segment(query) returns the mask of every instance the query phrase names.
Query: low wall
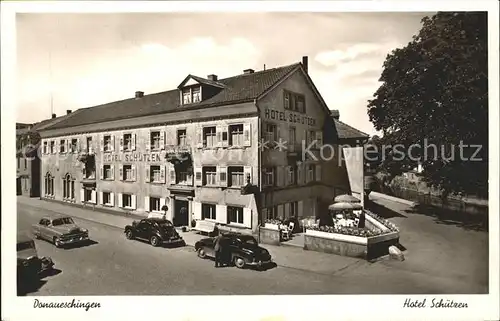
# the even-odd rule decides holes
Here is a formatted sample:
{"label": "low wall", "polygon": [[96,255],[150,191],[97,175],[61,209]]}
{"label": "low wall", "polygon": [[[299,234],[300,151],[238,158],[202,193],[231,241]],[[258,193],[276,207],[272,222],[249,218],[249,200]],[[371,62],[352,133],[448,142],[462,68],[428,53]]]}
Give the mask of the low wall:
{"label": "low wall", "polygon": [[396,245],[399,241],[399,232],[391,232],[384,234],[371,237],[362,237],[317,231],[307,230],[304,236],[304,249],[309,250],[345,256],[361,258],[368,260],[371,260],[389,253],[388,249],[392,245]]}
{"label": "low wall", "polygon": [[278,230],[264,227],[260,226],[262,227],[259,227],[259,243],[274,245],[280,245],[280,231]]}

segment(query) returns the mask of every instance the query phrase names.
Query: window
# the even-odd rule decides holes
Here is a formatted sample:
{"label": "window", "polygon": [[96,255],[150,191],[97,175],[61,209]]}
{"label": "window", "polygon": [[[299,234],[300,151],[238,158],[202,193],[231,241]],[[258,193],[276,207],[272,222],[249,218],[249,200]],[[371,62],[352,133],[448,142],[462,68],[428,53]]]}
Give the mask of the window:
{"label": "window", "polygon": [[112,204],[111,197],[111,193],[109,192],[103,192],[102,194],[103,199],[102,201],[104,205],[110,205]]}
{"label": "window", "polygon": [[216,219],[216,206],[212,204],[202,204],[202,219],[205,220],[205,219],[214,220]]}
{"label": "window", "polygon": [[78,140],[76,139],[72,139],[71,142],[71,152],[73,153],[77,152],[78,142]]}
{"label": "window", "polygon": [[228,169],[229,175],[229,179],[228,186],[237,186],[235,187],[243,186],[245,183],[244,175],[244,171],[243,167],[229,167]]}
{"label": "window", "polygon": [[104,151],[110,151],[112,150],[111,141],[111,137],[110,135],[106,135],[106,137],[105,135],[103,139],[104,145]]}
{"label": "window", "polygon": [[296,139],[296,131],[295,127],[290,127],[289,130],[289,143],[293,145],[294,143],[295,145]]}
{"label": "window", "polygon": [[236,125],[230,125],[229,127],[230,139],[229,144],[232,146],[243,146],[244,144],[243,128],[243,124],[240,124]]}
{"label": "window", "polygon": [[88,189],[85,189],[84,192],[84,202],[92,202],[92,190]]}
{"label": "window", "polygon": [[150,197],[149,200],[149,205],[150,211],[157,211],[157,212],[161,211],[160,204],[160,198],[154,197]]}
{"label": "window", "polygon": [[216,185],[216,167],[203,167],[203,185]]}
{"label": "window", "polygon": [[103,165],[103,178],[106,179],[111,179],[112,177],[111,169],[111,165]]}
{"label": "window", "polygon": [[131,151],[132,149],[132,134],[124,134],[123,137],[123,150],[126,151]]}
{"label": "window", "polygon": [[192,184],[192,168],[190,167],[188,168],[180,168],[176,176],[176,183],[179,184]]}
{"label": "window", "polygon": [[27,160],[28,159],[24,158],[24,169],[27,169]]}
{"label": "window", "polygon": [[183,104],[190,104],[191,102],[191,89],[183,89],[182,93],[183,99]]}
{"label": "window", "polygon": [[308,145],[312,144],[315,140],[316,132],[314,131],[308,131],[308,138],[307,143]]}
{"label": "window", "polygon": [[227,219],[228,223],[238,223],[243,224],[243,207],[239,207],[229,206],[227,208]]}
{"label": "window", "polygon": [[47,173],[45,177],[45,182],[44,180],[45,188],[45,195],[48,196],[54,196],[54,177],[49,173]]}
{"label": "window", "polygon": [[308,177],[308,181],[315,181],[315,165],[308,165],[307,169],[308,169],[307,173]]}
{"label": "window", "polygon": [[273,167],[269,168],[264,168],[262,169],[263,175],[263,185],[266,186],[273,186],[274,184],[274,171],[275,171]]}
{"label": "window", "polygon": [[47,142],[43,142],[43,152],[44,154],[48,153],[48,144]]}
{"label": "window", "polygon": [[122,194],[122,206],[125,207],[132,207],[132,195],[130,194]]}
{"label": "window", "polygon": [[74,182],[74,178],[73,180],[70,174],[67,174],[63,179],[63,199],[69,199],[73,200],[75,199]]}
{"label": "window", "polygon": [[303,95],[297,95],[295,100],[296,104],[296,106],[295,110],[299,112],[304,113],[305,111],[305,99]]}
{"label": "window", "polygon": [[182,89],[182,100],[183,104],[187,104],[199,102],[201,101],[201,88],[202,87],[199,86],[195,87]]}
{"label": "window", "polygon": [[216,138],[216,127],[207,127],[203,128],[203,136],[204,146],[207,147],[211,147],[216,146],[217,141]]}
{"label": "window", "polygon": [[91,152],[92,150],[92,137],[87,137],[86,140],[87,152]]}
{"label": "window", "polygon": [[160,148],[160,135],[161,135],[160,131],[153,131],[155,132],[151,132],[151,140],[150,142],[152,151],[153,150],[159,150]]}
{"label": "window", "polygon": [[290,202],[289,205],[289,217],[297,217],[298,215],[298,202],[296,201],[294,202]]}
{"label": "window", "polygon": [[271,220],[272,219],[277,219],[278,213],[277,206],[273,206],[273,207],[264,208],[264,218],[267,219]]}
{"label": "window", "polygon": [[64,140],[60,140],[60,153],[66,153],[66,140],[62,139]]}
{"label": "window", "polygon": [[21,165],[20,167],[21,158],[18,157],[17,160],[17,168],[20,169]]}
{"label": "window", "polygon": [[55,141],[51,141],[50,144],[50,153],[54,153],[55,151]]}
{"label": "window", "polygon": [[201,100],[201,87],[194,87],[192,90],[192,99],[193,103],[200,102]]}
{"label": "window", "polygon": [[288,174],[287,172],[288,178],[288,183],[289,185],[293,185],[297,183],[297,179],[296,181],[297,175],[296,176],[297,171],[297,167],[295,166],[289,166],[288,169]]}
{"label": "window", "polygon": [[269,142],[274,143],[277,139],[277,134],[276,125],[267,123],[265,126],[265,138],[266,142]]}
{"label": "window", "polygon": [[133,180],[132,169],[132,165],[123,165],[123,180],[127,181],[129,180]]}
{"label": "window", "polygon": [[150,181],[153,182],[159,182],[161,181],[160,172],[161,171],[160,166],[156,165],[152,165],[154,166],[150,166]]}
{"label": "window", "polygon": [[290,93],[286,91],[284,93],[284,108],[286,109],[290,109]]}
{"label": "window", "polygon": [[187,145],[187,141],[186,140],[187,138],[186,133],[186,129],[179,129],[177,132],[177,144],[181,146],[183,146]]}

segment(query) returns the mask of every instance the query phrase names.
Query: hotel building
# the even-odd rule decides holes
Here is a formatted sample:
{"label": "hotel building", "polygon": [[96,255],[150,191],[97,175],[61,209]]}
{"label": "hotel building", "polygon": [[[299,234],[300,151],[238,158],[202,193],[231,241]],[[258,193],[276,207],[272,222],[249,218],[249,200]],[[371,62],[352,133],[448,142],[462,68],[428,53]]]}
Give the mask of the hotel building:
{"label": "hotel building", "polygon": [[320,157],[320,148],[326,143],[336,146],[339,142],[335,121],[308,74],[307,56],[300,63],[256,72],[250,69],[237,76],[221,79],[214,75],[203,78],[189,74],[176,89],[149,95],[137,91],[133,98],[79,110],[71,116],[41,131],[42,165],[41,174],[42,198],[77,204],[89,204],[95,208],[146,215],[151,212],[163,213],[164,204],[168,207],[167,216],[176,226],[190,226],[193,220],[211,220],[234,230],[255,234],[260,223],[267,218],[296,216],[301,217],[314,216],[332,201],[337,192],[349,192],[349,181],[345,167],[336,154]]}

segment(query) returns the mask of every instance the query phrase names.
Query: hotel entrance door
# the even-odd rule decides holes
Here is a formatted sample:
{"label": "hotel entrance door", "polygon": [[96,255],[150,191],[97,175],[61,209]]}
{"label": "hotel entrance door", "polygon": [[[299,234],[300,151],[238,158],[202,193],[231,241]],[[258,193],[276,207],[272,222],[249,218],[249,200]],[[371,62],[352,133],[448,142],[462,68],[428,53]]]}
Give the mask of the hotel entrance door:
{"label": "hotel entrance door", "polygon": [[188,226],[189,221],[188,223],[189,218],[188,217],[188,201],[184,200],[177,200],[176,198],[174,208],[174,215],[173,222],[174,226]]}

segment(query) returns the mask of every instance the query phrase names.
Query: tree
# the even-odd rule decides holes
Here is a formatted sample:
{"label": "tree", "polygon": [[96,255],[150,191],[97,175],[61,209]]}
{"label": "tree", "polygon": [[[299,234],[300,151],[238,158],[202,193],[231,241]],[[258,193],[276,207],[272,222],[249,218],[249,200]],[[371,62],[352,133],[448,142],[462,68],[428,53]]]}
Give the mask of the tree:
{"label": "tree", "polygon": [[[430,18],[426,17],[422,19],[423,26],[419,32],[406,47],[392,51],[386,58],[380,79],[382,83],[368,104],[368,115],[375,128],[383,132],[382,144],[394,146],[401,143],[397,158],[395,148],[385,150],[381,166],[394,174],[416,166],[419,161],[424,167],[423,178],[429,185],[441,187],[445,194],[452,192],[463,192],[486,196],[488,187],[488,103],[487,14],[479,12],[440,12]],[[462,155],[460,155],[460,141],[469,147],[462,147]]]}

